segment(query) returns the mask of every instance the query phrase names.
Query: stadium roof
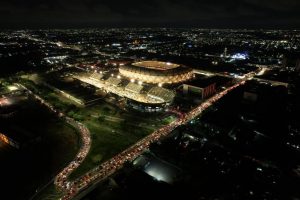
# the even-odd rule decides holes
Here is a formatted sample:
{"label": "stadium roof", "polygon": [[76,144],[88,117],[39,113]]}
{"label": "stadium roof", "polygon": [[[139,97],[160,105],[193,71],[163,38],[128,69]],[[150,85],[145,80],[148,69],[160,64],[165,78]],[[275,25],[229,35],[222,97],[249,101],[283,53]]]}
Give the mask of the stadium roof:
{"label": "stadium roof", "polygon": [[176,64],[166,62],[154,61],[144,61],[140,62],[137,62],[130,65],[128,65],[120,66],[119,71],[122,76],[126,77],[131,79],[140,80],[147,83],[175,83],[182,82],[188,80],[192,77],[193,74],[192,69]]}
{"label": "stadium roof", "polygon": [[122,82],[121,79],[115,78],[116,77],[111,77],[107,79],[106,82],[114,86],[117,86]]}
{"label": "stadium roof", "polygon": [[160,87],[155,87],[151,88],[147,94],[148,96],[152,98],[159,99],[166,102],[171,102],[175,96],[175,93],[173,91]]}
{"label": "stadium roof", "polygon": [[143,86],[141,85],[130,82],[125,88],[125,90],[130,91],[136,93],[140,93],[140,92],[143,88]]}
{"label": "stadium roof", "polygon": [[91,74],[90,78],[96,79],[99,80],[103,77],[103,74],[100,74],[96,72],[95,72]]}
{"label": "stadium roof", "polygon": [[[176,67],[163,67],[168,65],[164,64],[165,65],[154,65],[154,64],[150,66],[151,65],[145,65],[147,66],[141,65],[145,62],[140,62],[137,66],[136,63],[134,63],[130,65],[125,65],[120,67],[120,70],[121,74],[122,74],[124,70],[129,71],[143,75],[158,76],[173,76],[178,75],[192,71],[191,69],[183,66],[176,65]],[[174,65],[176,64],[171,64]]]}
{"label": "stadium roof", "polygon": [[156,61],[140,61],[142,62],[138,62],[131,64],[134,66],[136,66],[146,68],[157,70],[166,70],[173,69],[179,67],[180,67],[180,65],[168,62]]}

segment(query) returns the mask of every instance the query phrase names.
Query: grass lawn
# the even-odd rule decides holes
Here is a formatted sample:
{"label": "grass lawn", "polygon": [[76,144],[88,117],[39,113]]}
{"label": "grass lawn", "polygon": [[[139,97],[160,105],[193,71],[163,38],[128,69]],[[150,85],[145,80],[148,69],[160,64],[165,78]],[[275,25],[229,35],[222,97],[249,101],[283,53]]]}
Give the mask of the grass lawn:
{"label": "grass lawn", "polygon": [[135,119],[134,123],[129,121],[126,125],[123,120],[123,122],[106,121],[106,120],[99,121],[96,117],[95,119],[90,119],[82,122],[89,128],[92,138],[92,144],[90,152],[85,160],[78,169],[77,168],[71,176],[71,178],[78,177],[98,165],[102,162],[108,159],[117,154],[144,137],[149,134],[153,132],[159,124],[157,123],[155,127],[151,127],[151,124],[140,126],[141,122],[145,124],[145,119],[141,119],[139,122]]}
{"label": "grass lawn", "polygon": [[94,105],[86,107],[79,107],[74,105],[67,99],[57,94],[42,86],[27,81],[27,84],[32,85],[40,94],[44,98],[57,108],[76,120],[85,124],[91,132],[92,144],[89,154],[79,168],[72,173],[70,178],[72,179],[76,178],[117,154],[163,125],[170,123],[175,117],[171,115],[163,114],[152,115],[146,114],[123,111],[117,107],[102,101]]}

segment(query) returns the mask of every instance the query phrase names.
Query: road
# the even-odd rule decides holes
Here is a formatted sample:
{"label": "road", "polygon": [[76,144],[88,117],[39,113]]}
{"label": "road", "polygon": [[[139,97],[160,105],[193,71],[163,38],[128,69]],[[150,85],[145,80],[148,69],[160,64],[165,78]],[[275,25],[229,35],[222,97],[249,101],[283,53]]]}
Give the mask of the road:
{"label": "road", "polygon": [[90,135],[88,129],[82,124],[68,117],[54,109],[51,105],[38,96],[34,94],[26,88],[26,89],[51,110],[59,115],[59,117],[63,117],[70,124],[80,130],[82,137],[83,144],[79,152],[73,161],[56,176],[54,183],[58,189],[60,189],[64,194],[61,200],[68,200],[73,198],[82,191],[96,182],[102,181],[107,178],[118,170],[122,168],[125,163],[133,161],[138,156],[148,149],[150,144],[156,142],[170,134],[177,127],[185,124],[199,115],[205,110],[231,91],[245,83],[246,79],[251,79],[256,73],[250,73],[244,79],[211,97],[189,112],[176,120],[165,126],[160,128],[128,148],[102,164],[88,172],[79,178],[73,181],[68,180],[69,175],[80,165],[88,153],[91,143]]}
{"label": "road", "polygon": [[72,172],[81,164],[87,155],[89,151],[91,146],[91,142],[90,133],[87,127],[85,127],[82,123],[78,122],[55,109],[52,105],[39,96],[33,93],[33,92],[23,85],[18,83],[15,85],[17,85],[25,90],[36,99],[43,105],[47,107],[51,112],[55,113],[58,117],[62,119],[73,127],[80,133],[81,137],[81,146],[77,154],[73,160],[54,178],[54,184],[58,187],[62,189],[63,191],[69,189],[69,183],[67,179]]}
{"label": "road", "polygon": [[[188,122],[199,115],[205,110],[228,93],[238,87],[244,84],[246,80],[241,80],[241,81],[221,92],[208,99],[185,115],[180,118],[161,128],[155,131],[122,152],[105,162],[100,165],[74,181],[69,181],[64,184],[57,184],[61,182],[57,182],[56,181],[57,186],[64,190],[65,194],[62,199],[67,200],[72,199],[82,191],[87,188],[93,184],[97,181],[98,182],[105,179],[123,167],[124,163],[132,161],[138,156],[142,154],[146,150],[147,150],[150,144],[155,142],[165,137],[173,131],[177,127],[187,123]],[[64,180],[66,180],[69,173],[70,175],[70,169],[67,174],[64,175]]]}

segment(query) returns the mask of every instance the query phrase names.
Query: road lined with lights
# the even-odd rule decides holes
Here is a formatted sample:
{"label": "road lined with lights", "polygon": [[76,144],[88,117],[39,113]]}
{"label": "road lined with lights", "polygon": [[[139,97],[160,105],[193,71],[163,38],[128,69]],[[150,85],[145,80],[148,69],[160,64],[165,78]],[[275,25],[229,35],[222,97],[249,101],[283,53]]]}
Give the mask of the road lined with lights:
{"label": "road lined with lights", "polygon": [[[182,115],[181,117],[167,125],[155,131],[151,134],[147,136],[117,155],[93,169],[84,175],[73,181],[68,180],[69,175],[81,164],[89,151],[91,142],[89,131],[84,125],[68,117],[64,116],[64,114],[57,111],[48,103],[38,96],[34,94],[24,86],[21,86],[26,89],[38,99],[51,110],[55,113],[58,113],[58,117],[63,117],[66,121],[80,131],[83,143],[79,152],[73,161],[58,174],[55,178],[54,184],[64,193],[63,200],[70,200],[96,181],[102,181],[123,167],[124,163],[133,161],[138,156],[148,149],[150,144],[156,142],[171,133],[176,128],[181,125],[185,124],[200,114],[214,103],[227,94],[227,93],[245,83],[245,80],[243,80],[224,90],[208,99],[185,115]],[[252,74],[247,76],[252,78]]]}
{"label": "road lined with lights", "polygon": [[81,123],[71,118],[66,116],[61,112],[57,110],[49,103],[39,96],[34,93],[29,89],[23,85],[21,84],[15,84],[17,85],[25,90],[41,103],[41,104],[45,106],[51,111],[56,114],[59,118],[61,118],[66,122],[76,129],[81,135],[81,143],[82,143],[78,153],[77,154],[73,160],[56,176],[54,180],[54,184],[59,188],[64,191],[69,189],[71,184],[71,182],[67,181],[67,179],[72,172],[77,168],[78,168],[83,161],[87,155],[89,151],[91,146],[91,142],[90,133],[87,127],[86,127]]}
{"label": "road lined with lights", "polygon": [[[185,124],[200,114],[214,103],[220,99],[224,96],[229,92],[245,83],[245,81],[243,80],[213,96],[180,118],[161,128],[155,131],[151,134],[147,136],[117,155],[93,169],[84,175],[72,182],[67,182],[67,187],[64,187],[65,191],[65,196],[61,199],[66,200],[71,199],[96,181],[98,182],[105,179],[123,167],[124,163],[133,161],[136,157],[140,155],[147,149],[148,149],[150,144],[156,142],[164,137],[168,135],[176,128],[181,125]],[[68,176],[64,176],[64,180],[66,180]],[[72,172],[68,171],[68,175]]]}

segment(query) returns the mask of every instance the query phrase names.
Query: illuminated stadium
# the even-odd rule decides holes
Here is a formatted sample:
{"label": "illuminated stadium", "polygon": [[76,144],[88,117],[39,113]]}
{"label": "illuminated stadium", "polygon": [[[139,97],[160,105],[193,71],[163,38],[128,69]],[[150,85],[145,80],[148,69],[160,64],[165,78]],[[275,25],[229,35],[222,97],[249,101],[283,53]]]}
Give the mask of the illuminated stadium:
{"label": "illuminated stadium", "polygon": [[167,62],[153,61],[144,61],[140,62],[137,62],[130,65],[128,65],[120,66],[119,71],[121,75],[128,78],[132,80],[136,80],[141,81],[147,83],[160,84],[169,83],[167,84],[183,82],[191,78],[192,78],[193,74],[192,70],[190,68],[184,67],[180,65]]}

